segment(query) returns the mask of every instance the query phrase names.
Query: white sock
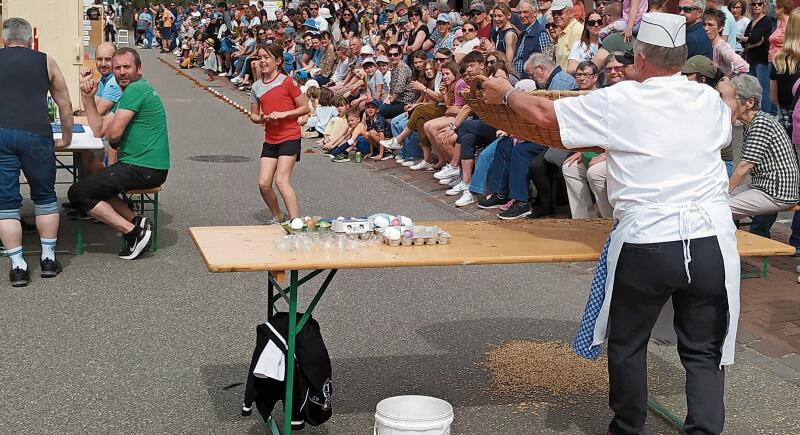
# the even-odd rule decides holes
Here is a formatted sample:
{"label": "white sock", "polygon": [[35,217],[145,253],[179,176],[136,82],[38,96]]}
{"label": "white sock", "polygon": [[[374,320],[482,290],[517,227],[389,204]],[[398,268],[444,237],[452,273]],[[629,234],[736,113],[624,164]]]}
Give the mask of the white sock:
{"label": "white sock", "polygon": [[18,247],[10,250],[5,250],[5,254],[9,257],[11,261],[11,265],[12,269],[19,268],[23,270],[27,270],[28,266],[23,257],[23,252],[22,245]]}
{"label": "white sock", "polygon": [[47,260],[45,259],[55,260],[55,250],[57,238],[49,239],[41,238],[41,250],[42,248],[41,260]]}

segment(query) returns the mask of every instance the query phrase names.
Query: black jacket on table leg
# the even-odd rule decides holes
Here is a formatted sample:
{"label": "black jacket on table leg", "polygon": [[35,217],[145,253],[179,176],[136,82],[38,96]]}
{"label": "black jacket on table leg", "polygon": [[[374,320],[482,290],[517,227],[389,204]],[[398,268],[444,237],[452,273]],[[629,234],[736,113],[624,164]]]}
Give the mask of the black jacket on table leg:
{"label": "black jacket on table leg", "polygon": [[[331,362],[317,322],[310,316],[304,327],[296,337],[295,346],[292,416],[292,430],[302,429],[306,423],[317,426],[328,420],[332,416],[331,398],[332,400]],[[288,351],[286,341],[288,334],[288,313],[276,313],[271,321],[257,326],[257,342],[252,357],[245,390],[242,414],[249,415],[254,401],[264,421],[268,420],[277,401],[283,400],[285,391],[285,381],[254,376],[254,370],[261,355],[269,342],[273,342],[285,357]],[[298,313],[297,319],[301,319],[302,313]]]}

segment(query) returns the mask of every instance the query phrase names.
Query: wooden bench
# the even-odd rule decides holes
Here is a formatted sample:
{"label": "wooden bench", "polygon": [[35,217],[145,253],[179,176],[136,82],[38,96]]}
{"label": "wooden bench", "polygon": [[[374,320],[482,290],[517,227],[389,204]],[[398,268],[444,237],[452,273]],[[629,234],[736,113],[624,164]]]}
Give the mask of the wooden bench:
{"label": "wooden bench", "polygon": [[[151,248],[154,253],[158,248],[158,224],[159,202],[159,194],[162,190],[161,186],[149,189],[142,189],[130,190],[126,192],[126,197],[133,202],[136,207],[136,213],[139,215],[145,215],[146,212],[152,212],[153,225],[152,226],[152,243]],[[150,205],[149,209],[146,205]]]}

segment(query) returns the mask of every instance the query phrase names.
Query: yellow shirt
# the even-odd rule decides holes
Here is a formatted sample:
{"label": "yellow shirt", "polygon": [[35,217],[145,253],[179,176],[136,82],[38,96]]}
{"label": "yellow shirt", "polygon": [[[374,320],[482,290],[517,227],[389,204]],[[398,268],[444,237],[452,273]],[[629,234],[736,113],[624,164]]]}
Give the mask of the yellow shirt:
{"label": "yellow shirt", "polygon": [[584,28],[584,26],[578,20],[573,18],[571,22],[560,33],[556,47],[555,54],[556,60],[556,64],[566,71],[568,60],[569,52],[573,44],[581,38]]}

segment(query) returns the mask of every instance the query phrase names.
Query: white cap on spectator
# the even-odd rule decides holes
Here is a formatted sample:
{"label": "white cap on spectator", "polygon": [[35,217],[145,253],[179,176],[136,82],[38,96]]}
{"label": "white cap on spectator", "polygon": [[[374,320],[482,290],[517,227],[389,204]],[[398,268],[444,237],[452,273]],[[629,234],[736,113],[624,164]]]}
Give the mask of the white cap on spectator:
{"label": "white cap on spectator", "polygon": [[377,63],[381,63],[381,62],[385,63],[389,63],[389,60],[387,56],[383,55],[377,55],[375,59]]}
{"label": "white cap on spectator", "polygon": [[325,19],[329,19],[333,17],[332,16],[330,10],[327,8],[320,8],[319,11],[319,16]]}
{"label": "white cap on spectator", "polygon": [[554,0],[553,2],[550,10],[557,11],[563,10],[564,9],[573,7],[573,5],[572,1],[568,0]]}
{"label": "white cap on spectator", "polygon": [[536,90],[537,86],[535,81],[530,79],[522,79],[524,80],[520,80],[515,84],[514,88],[523,91]]}
{"label": "white cap on spectator", "polygon": [[365,45],[360,49],[360,53],[358,53],[364,55],[362,54],[374,55],[374,51],[372,47]]}
{"label": "white cap on spectator", "polygon": [[306,93],[307,90],[312,87],[320,87],[317,81],[313,79],[309,79],[311,80],[307,80],[305,84],[300,87],[302,93]]}
{"label": "white cap on spectator", "polygon": [[371,64],[376,64],[376,60],[371,57],[367,57],[362,61],[362,65]]}
{"label": "white cap on spectator", "polygon": [[684,16],[674,14],[662,13],[646,13],[642,17],[637,40],[643,42],[661,47],[674,48],[682,46],[686,44],[686,20]]}

